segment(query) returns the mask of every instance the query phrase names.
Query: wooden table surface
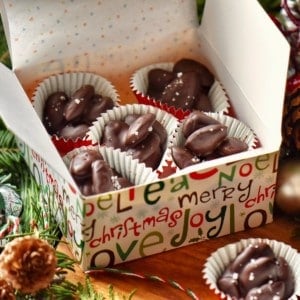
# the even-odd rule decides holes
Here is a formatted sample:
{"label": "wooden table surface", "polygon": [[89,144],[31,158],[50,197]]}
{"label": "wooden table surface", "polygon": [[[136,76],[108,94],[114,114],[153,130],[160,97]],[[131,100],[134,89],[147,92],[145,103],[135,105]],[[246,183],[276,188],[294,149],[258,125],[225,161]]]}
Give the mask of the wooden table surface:
{"label": "wooden table surface", "polygon": [[[96,291],[101,291],[106,297],[108,293],[109,284],[113,286],[115,292],[120,296],[129,296],[130,292],[136,290],[132,299],[194,299],[187,292],[188,288],[196,295],[198,299],[219,299],[208,287],[202,277],[202,270],[206,259],[215,250],[227,244],[239,241],[240,239],[254,237],[273,239],[284,242],[290,245],[294,248],[300,251],[300,238],[295,238],[293,235],[295,228],[300,227],[300,223],[298,223],[291,217],[275,215],[273,222],[264,226],[246,231],[233,234],[169,251],[115,266],[116,269],[129,271],[133,274],[143,275],[140,278],[117,273],[116,274],[104,272],[99,273],[96,275],[89,275]],[[77,266],[76,273],[70,273],[68,279],[73,282],[84,282],[84,275],[81,269]],[[68,247],[64,244],[60,244],[59,250],[71,255]],[[167,282],[169,280],[174,281],[182,286],[183,291],[176,288]],[[156,275],[164,282],[156,282],[148,278],[148,275]]]}

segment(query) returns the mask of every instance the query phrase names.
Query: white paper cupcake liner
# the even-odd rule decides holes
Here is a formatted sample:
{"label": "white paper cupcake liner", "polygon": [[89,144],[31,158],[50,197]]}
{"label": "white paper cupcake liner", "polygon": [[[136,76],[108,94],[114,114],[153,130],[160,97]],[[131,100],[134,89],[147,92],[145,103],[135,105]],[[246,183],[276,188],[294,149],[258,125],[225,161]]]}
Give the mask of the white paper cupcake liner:
{"label": "white paper cupcake liner", "polygon": [[[139,103],[151,105],[158,107],[167,111],[171,113],[177,117],[177,118],[182,119],[190,113],[190,111],[185,111],[177,108],[171,107],[156,100],[152,98],[147,95],[148,83],[148,75],[149,71],[153,69],[160,68],[169,71],[173,70],[174,63],[168,62],[163,63],[153,64],[152,65],[146,66],[136,71],[132,76],[130,80],[130,84],[131,88],[135,95]],[[224,89],[219,81],[215,79],[213,84],[209,91],[208,95],[214,112],[227,113],[229,112],[230,104],[228,97]]]}
{"label": "white paper cupcake liner", "polygon": [[[239,120],[230,116],[226,115],[222,113],[207,112],[205,114],[213,118],[218,121],[223,125],[227,126],[227,137],[234,137],[238,138],[243,141],[248,145],[248,151],[255,149],[257,145],[258,141],[257,137],[251,128],[249,128],[246,124]],[[172,157],[170,147],[172,146],[180,146],[184,145],[186,139],[183,135],[182,131],[182,127],[184,122],[182,119],[176,131],[177,135],[172,139],[172,145],[168,148],[166,155],[166,160],[171,168],[176,172],[180,170],[174,162]]]}
{"label": "white paper cupcake liner", "polygon": [[[118,106],[120,101],[119,96],[114,86],[106,79],[94,73],[75,72],[73,73],[64,73],[50,76],[39,83],[33,94],[32,103],[35,110],[40,119],[43,120],[43,112],[46,100],[53,93],[59,91],[65,92],[69,97],[77,90],[84,85],[88,84],[93,86],[96,94],[109,97],[113,100],[114,104]],[[74,148],[89,144],[86,137],[85,138],[67,139],[52,134],[51,138],[56,147],[61,154],[62,155],[70,151]]]}
{"label": "white paper cupcake liner", "polygon": [[257,147],[256,146],[258,142],[258,139],[256,135],[252,129],[247,125],[241,121],[233,117],[225,115],[218,113],[212,113],[208,112],[207,115],[215,119],[224,125],[227,126],[227,135],[230,137],[235,137],[240,139],[248,144],[248,150],[252,150]]}
{"label": "white paper cupcake liner", "polygon": [[121,152],[120,149],[114,149],[110,147],[87,146],[82,146],[71,151],[64,156],[62,158],[67,167],[69,167],[71,161],[74,156],[79,153],[88,149],[92,149],[100,152],[104,159],[109,165],[112,168],[124,177],[126,178],[136,186],[138,185],[150,183],[158,180],[157,174],[151,168],[147,168],[144,164],[139,163],[138,159],[133,159],[124,152]]}
{"label": "white paper cupcake liner", "polygon": [[[112,109],[101,115],[93,124],[93,126],[91,126],[87,135],[92,142],[94,144],[98,143],[99,145],[102,138],[104,128],[109,121],[114,120],[123,120],[127,115],[132,114],[139,114],[152,113],[156,115],[156,119],[166,130],[168,135],[166,143],[166,149],[173,143],[173,139],[176,137],[175,130],[178,126],[178,119],[172,115],[158,108],[152,106],[140,104],[127,104]],[[159,171],[160,167],[164,160],[166,151],[165,150],[160,164],[156,170]]]}
{"label": "white paper cupcake liner", "polygon": [[217,281],[223,273],[228,264],[236,258],[239,253],[249,245],[262,242],[268,244],[273,251],[276,257],[282,256],[286,260],[293,272],[295,280],[294,294],[288,300],[298,300],[296,295],[300,296],[300,253],[289,245],[279,241],[259,238],[250,238],[248,239],[243,239],[236,243],[232,243],[220,248],[211,254],[207,259],[205,263],[202,271],[204,279],[209,288],[215,292],[221,299],[231,300],[232,298],[219,290],[217,285]]}
{"label": "white paper cupcake liner", "polygon": [[105,96],[110,97],[117,106],[119,103],[119,96],[114,86],[108,80],[101,76],[93,73],[75,72],[73,73],[65,73],[61,74],[53,75],[43,80],[37,87],[33,94],[32,101],[34,107],[39,117],[42,119],[43,115],[43,110],[47,97],[54,92],[61,91],[65,92],[69,97],[78,89],[84,85],[89,84],[93,86],[95,90],[95,93]]}

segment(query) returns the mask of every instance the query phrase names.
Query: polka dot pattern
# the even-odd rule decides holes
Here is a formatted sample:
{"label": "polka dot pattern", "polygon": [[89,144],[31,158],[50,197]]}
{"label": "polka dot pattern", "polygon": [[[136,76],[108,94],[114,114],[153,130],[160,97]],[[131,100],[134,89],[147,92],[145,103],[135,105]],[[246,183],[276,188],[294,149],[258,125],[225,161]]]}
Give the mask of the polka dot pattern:
{"label": "polka dot pattern", "polygon": [[135,69],[145,64],[166,60],[173,60],[183,55],[194,56],[199,52],[199,47],[196,41],[195,36],[198,25],[196,5],[195,0],[173,0],[169,1],[153,0],[101,0],[91,0],[87,1],[73,0],[58,0],[46,1],[30,0],[26,1],[8,0],[4,2],[5,12],[4,16],[9,25],[9,40],[13,65],[19,78],[26,90],[31,89],[30,84],[55,73],[71,71],[80,71],[95,72],[113,81],[119,81],[120,77],[129,76]]}

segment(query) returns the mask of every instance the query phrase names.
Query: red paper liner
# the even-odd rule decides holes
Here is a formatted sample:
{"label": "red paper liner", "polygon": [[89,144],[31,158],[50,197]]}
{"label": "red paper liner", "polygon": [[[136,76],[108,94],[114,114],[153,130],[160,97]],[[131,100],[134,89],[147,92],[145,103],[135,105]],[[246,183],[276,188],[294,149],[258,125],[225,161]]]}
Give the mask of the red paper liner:
{"label": "red paper liner", "polygon": [[90,146],[92,145],[92,141],[87,139],[78,139],[74,140],[70,139],[67,140],[62,138],[55,135],[51,136],[51,138],[52,141],[60,155],[63,156],[69,152],[77,148],[79,148],[83,146]]}
{"label": "red paper liner", "polygon": [[[96,95],[107,96],[111,98],[117,107],[119,104],[119,96],[115,88],[110,81],[103,77],[94,73],[76,72],[71,72],[69,73],[65,73],[53,75],[40,82],[34,92],[32,100],[33,106],[40,119],[43,120],[43,110],[47,97],[54,92],[61,91],[65,92],[69,96],[85,84],[89,84],[94,86]],[[92,141],[87,138],[87,136],[83,137],[84,138],[69,139],[52,134],[51,139],[59,153],[63,155],[78,147],[92,145]]]}
{"label": "red paper liner", "polygon": [[[184,119],[188,115],[193,111],[174,107],[146,95],[148,84],[148,75],[149,71],[156,68],[160,68],[169,71],[173,70],[174,63],[167,62],[165,63],[160,63],[147,66],[140,69],[135,72],[131,77],[130,82],[130,86],[137,100],[140,104],[150,105],[161,109],[173,115],[180,120]],[[223,112],[224,114],[228,114],[231,106],[227,95],[224,88],[222,86],[216,79],[210,90],[208,96],[214,108],[214,112]]]}

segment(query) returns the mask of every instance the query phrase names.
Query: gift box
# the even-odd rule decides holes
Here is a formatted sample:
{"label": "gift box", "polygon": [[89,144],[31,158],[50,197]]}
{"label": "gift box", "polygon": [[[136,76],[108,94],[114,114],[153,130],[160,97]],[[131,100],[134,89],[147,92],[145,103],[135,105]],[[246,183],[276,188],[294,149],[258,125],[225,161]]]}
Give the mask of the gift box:
{"label": "gift box", "polygon": [[[1,0],[1,12],[12,60],[13,70],[0,65],[0,107],[1,117],[11,131],[15,133],[19,146],[30,169],[41,186],[50,187],[54,194],[53,211],[74,255],[84,270],[92,268],[110,266],[179,247],[263,225],[273,221],[273,209],[281,135],[281,121],[290,46],[257,1],[215,0],[206,1],[201,25],[197,24],[196,1],[98,1],[70,2],[53,1],[41,4],[34,1],[11,1]],[[259,141],[256,148],[245,152],[203,162],[158,180],[117,191],[85,197],[80,192],[31,103],[32,93],[40,81],[54,74],[73,72],[92,72],[104,77],[114,84],[120,96],[120,104],[135,103],[135,98],[130,88],[129,80],[134,71],[146,65],[167,61],[175,61],[183,57],[193,58],[205,64],[222,84],[230,100],[235,117],[252,129]]]}

